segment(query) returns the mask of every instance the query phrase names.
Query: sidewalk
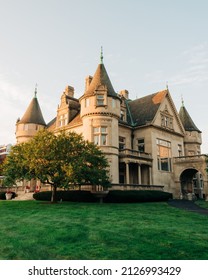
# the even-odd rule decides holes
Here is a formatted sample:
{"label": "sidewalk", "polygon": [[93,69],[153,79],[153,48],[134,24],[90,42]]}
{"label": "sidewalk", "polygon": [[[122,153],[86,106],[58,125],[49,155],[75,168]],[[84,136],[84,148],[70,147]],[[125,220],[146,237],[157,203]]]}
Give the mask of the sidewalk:
{"label": "sidewalk", "polygon": [[189,211],[194,212],[205,215],[208,215],[208,209],[203,208],[196,205],[193,201],[185,200],[180,200],[172,199],[174,200],[170,200],[169,199],[168,204],[171,206],[182,209]]}

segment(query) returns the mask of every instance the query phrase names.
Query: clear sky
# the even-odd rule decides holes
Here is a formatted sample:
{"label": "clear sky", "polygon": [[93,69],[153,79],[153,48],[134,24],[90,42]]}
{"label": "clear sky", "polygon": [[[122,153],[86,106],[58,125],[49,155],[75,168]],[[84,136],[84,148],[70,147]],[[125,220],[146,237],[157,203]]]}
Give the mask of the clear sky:
{"label": "clear sky", "polygon": [[0,126],[0,144],[15,143],[15,126],[17,118],[22,117],[34,94],[35,84],[38,83],[38,98],[46,123],[55,117],[61,95],[67,84],[75,87],[75,97],[79,97],[83,94],[86,76],[93,75],[100,60],[100,49],[103,45],[104,55],[104,63],[114,88],[118,92],[123,89],[128,89],[131,100],[165,89],[167,83],[172,97],[178,111],[181,105],[181,96],[183,96],[185,106],[197,126],[202,132],[203,140],[202,153],[208,153],[208,10],[208,0],[202,0],[77,0],[0,0],[0,91],[1,103]]}

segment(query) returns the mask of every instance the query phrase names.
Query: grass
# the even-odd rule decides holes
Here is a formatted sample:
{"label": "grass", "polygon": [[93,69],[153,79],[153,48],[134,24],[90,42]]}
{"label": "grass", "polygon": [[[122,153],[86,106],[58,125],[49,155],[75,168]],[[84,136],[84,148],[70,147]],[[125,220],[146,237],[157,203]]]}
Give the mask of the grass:
{"label": "grass", "polygon": [[67,203],[53,204],[37,201],[0,201],[0,232],[1,236],[0,257],[1,260],[75,260],[104,260],[118,260],[122,259],[127,260],[144,260],[153,259],[157,260],[164,259],[164,260],[175,259],[179,260],[208,259],[208,216],[205,216],[174,208],[165,203],[109,204],[85,203]]}

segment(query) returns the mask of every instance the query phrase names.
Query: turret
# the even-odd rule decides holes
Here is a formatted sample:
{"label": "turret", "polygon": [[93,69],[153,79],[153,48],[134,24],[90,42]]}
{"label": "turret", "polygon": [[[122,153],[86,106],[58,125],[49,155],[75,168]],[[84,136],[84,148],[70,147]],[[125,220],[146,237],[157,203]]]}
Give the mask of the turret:
{"label": "turret", "polygon": [[16,127],[16,137],[17,143],[20,143],[25,142],[29,140],[36,135],[36,134],[39,130],[44,128],[46,125],[39,104],[37,97],[37,89],[36,87],[34,96],[29,105],[25,113],[22,118],[17,120]]}
{"label": "turret", "polygon": [[104,65],[103,62],[103,56],[101,51],[101,60],[93,77],[88,76],[86,80],[86,86],[85,91],[83,95],[80,99],[81,108],[80,115],[82,119],[83,125],[86,128],[83,133],[84,138],[98,145],[105,154],[108,159],[111,163],[112,170],[110,170],[112,182],[118,183],[118,169],[113,167],[118,165],[118,121],[120,117],[120,104],[121,100],[118,94],[114,90]]}
{"label": "turret", "polygon": [[201,132],[197,127],[190,116],[184,105],[183,99],[182,101],[182,105],[179,112],[179,116],[183,125],[185,130],[184,147],[185,152],[185,156],[189,156],[194,155],[201,154],[201,147],[200,147],[202,143],[201,134]]}

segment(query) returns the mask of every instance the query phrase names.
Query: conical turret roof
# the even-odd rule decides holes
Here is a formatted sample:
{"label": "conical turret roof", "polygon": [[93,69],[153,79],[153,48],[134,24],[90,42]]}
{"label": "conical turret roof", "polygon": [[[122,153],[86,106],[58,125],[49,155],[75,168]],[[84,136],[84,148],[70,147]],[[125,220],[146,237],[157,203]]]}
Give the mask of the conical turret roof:
{"label": "conical turret roof", "polygon": [[182,105],[179,112],[179,116],[183,125],[185,130],[188,131],[194,131],[201,132],[194,123],[188,112],[185,107],[183,103]]}
{"label": "conical turret roof", "polygon": [[117,93],[114,90],[108,75],[104,65],[102,62],[101,64],[99,64],[96,71],[88,88],[85,92],[84,95],[90,96],[94,94],[95,90],[100,86],[102,85],[106,87],[107,89],[107,95],[109,96],[113,96],[117,97]]}
{"label": "conical turret roof", "polygon": [[36,91],[34,97],[30,103],[25,113],[21,119],[20,119],[19,123],[31,123],[43,125],[45,126],[46,124],[43,117],[39,104],[36,94]]}

